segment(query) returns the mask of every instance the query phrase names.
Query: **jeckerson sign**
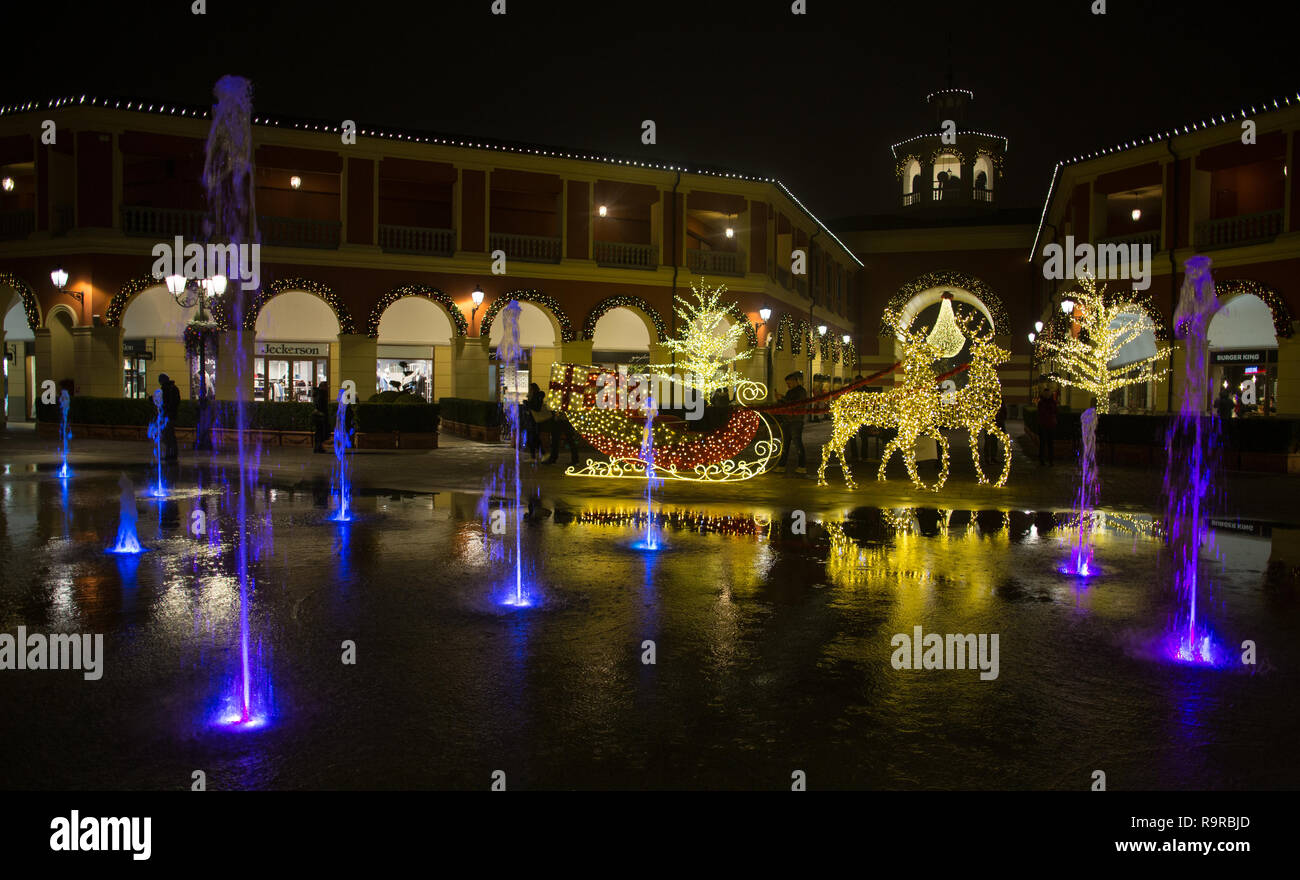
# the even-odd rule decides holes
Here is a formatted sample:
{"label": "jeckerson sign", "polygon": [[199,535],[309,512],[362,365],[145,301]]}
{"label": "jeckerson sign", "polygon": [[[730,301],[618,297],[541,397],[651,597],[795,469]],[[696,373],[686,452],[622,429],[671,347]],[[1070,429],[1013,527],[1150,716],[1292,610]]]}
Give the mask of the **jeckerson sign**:
{"label": "jeckerson sign", "polygon": [[1216,364],[1246,364],[1277,363],[1277,349],[1256,349],[1251,350],[1216,351],[1211,352],[1211,363]]}
{"label": "jeckerson sign", "polygon": [[255,352],[256,356],[275,356],[328,357],[329,351],[329,343],[266,342],[264,343],[257,343]]}

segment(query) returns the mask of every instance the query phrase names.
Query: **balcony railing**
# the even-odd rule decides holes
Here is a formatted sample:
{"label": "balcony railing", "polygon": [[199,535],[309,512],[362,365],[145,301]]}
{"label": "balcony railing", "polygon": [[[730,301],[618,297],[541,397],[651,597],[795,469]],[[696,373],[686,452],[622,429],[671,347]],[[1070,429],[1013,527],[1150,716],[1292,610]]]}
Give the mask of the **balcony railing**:
{"label": "balcony railing", "polygon": [[20,209],[0,212],[0,240],[11,240],[24,239],[35,229],[35,212],[31,209]]}
{"label": "balcony railing", "polygon": [[1281,232],[1283,210],[1271,211],[1212,220],[1202,221],[1196,224],[1196,247],[1200,249],[1210,249],[1245,245],[1270,241]]}
{"label": "balcony railing", "polygon": [[1160,243],[1161,233],[1159,229],[1117,236],[1107,237],[1098,241],[1097,245],[1112,244],[1136,244],[1140,246],[1149,244],[1153,251],[1160,251]]}
{"label": "balcony railing", "polygon": [[340,243],[341,229],[341,221],[331,221],[284,217],[258,216],[258,224],[262,244],[268,246],[297,247],[319,249],[337,249]]}
{"label": "balcony railing", "polygon": [[920,203],[924,192],[918,190],[910,193],[904,193],[902,199],[902,204],[905,206]]}
{"label": "balcony railing", "polygon": [[199,210],[171,209],[141,206],[123,205],[121,209],[123,233],[129,237],[172,238],[178,235],[188,241],[203,241],[203,221],[207,212]]}
{"label": "balcony railing", "polygon": [[973,190],[973,197],[976,202],[992,203],[994,201],[993,196],[993,191],[988,189],[977,189],[979,188]]}
{"label": "balcony railing", "polygon": [[687,250],[687,266],[691,271],[704,275],[710,274],[739,275],[744,275],[744,254],[739,252],[712,251],[702,250]]}
{"label": "balcony railing", "polygon": [[[199,210],[173,209],[123,205],[122,210],[122,226],[124,234],[132,237],[171,238],[178,235],[188,241],[204,242],[203,222],[207,212]],[[320,249],[337,249],[340,242],[341,222],[335,221],[267,216],[258,216],[260,243],[267,246],[298,247]]]}
{"label": "balcony railing", "polygon": [[561,237],[523,235],[517,234],[493,233],[490,236],[490,250],[504,250],[508,260],[516,260],[526,262],[559,263],[561,259]]}
{"label": "balcony railing", "polygon": [[593,242],[595,260],[599,266],[653,270],[658,267],[659,257],[659,250],[657,245],[638,244],[604,241]]}
{"label": "balcony railing", "polygon": [[384,252],[441,256],[451,256],[455,249],[455,230],[446,229],[402,226],[382,224],[379,227],[379,245]]}

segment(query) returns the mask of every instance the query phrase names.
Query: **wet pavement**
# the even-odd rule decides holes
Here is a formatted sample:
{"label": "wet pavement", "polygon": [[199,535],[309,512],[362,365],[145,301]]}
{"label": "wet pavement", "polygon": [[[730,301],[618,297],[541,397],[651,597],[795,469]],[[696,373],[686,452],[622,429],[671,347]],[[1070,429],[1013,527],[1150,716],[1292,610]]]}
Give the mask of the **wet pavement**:
{"label": "wet pavement", "polygon": [[[1103,468],[1106,523],[1096,553],[1103,574],[1084,583],[1055,571],[1067,554],[1071,467],[1038,470],[1019,458],[1007,490],[976,486],[954,451],[954,478],[940,496],[912,491],[901,474],[882,486],[862,472],[859,493],[815,487],[814,478],[767,476],[740,486],[665,486],[665,549],[651,554],[631,548],[641,532],[637,483],[565,479],[555,466],[530,469],[527,484],[541,500],[521,534],[531,606],[505,605],[514,585],[478,510],[483,476],[504,450],[457,441],[429,453],[357,454],[357,522],[329,523],[328,456],[268,449],[254,519],[270,525],[254,570],[249,623],[267,726],[237,733],[212,723],[237,680],[239,608],[227,498],[206,461],[184,453],[166,500],[149,499],[146,444],[74,441],[73,476],[65,485],[52,476],[53,457],[28,434],[0,431],[0,631],[104,633],[104,677],[88,682],[76,671],[0,670],[0,735],[11,757],[0,770],[0,788],[189,788],[192,771],[204,770],[210,788],[486,788],[497,769],[517,788],[785,788],[800,769],[814,787],[1085,789],[1102,769],[1111,788],[1295,788],[1300,770],[1288,753],[1300,730],[1296,527],[1284,512],[1294,479],[1229,477],[1229,490],[1256,518],[1223,517],[1205,614],[1233,662],[1215,670],[1167,662],[1156,647],[1176,610],[1149,521],[1159,495],[1146,471]],[[978,669],[896,670],[894,636],[924,633],[998,635],[998,675],[982,681]],[[123,469],[136,482],[143,556],[126,558],[103,553],[117,528],[117,481]],[[1234,662],[1247,638],[1258,647],[1258,665]],[[195,510],[206,513],[208,534],[192,535]],[[345,641],[355,644],[356,664],[344,664]]]}

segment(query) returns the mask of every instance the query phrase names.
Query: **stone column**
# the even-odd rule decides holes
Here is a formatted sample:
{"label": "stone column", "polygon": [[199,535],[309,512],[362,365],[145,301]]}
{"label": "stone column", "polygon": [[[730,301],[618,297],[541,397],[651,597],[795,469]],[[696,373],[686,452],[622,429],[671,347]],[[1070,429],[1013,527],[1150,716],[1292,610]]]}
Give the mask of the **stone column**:
{"label": "stone column", "polygon": [[1278,338],[1277,389],[1277,414],[1292,417],[1300,416],[1300,337],[1294,336],[1290,338]]}
{"label": "stone column", "polygon": [[72,328],[73,348],[73,376],[79,395],[121,399],[124,389],[122,342],[123,330],[119,327],[99,326],[79,326]]}
{"label": "stone column", "polygon": [[481,400],[496,400],[496,389],[492,381],[494,373],[491,369],[486,342],[479,337],[456,337],[453,342],[452,377],[452,396],[458,398]]}
{"label": "stone column", "polygon": [[186,357],[183,339],[165,338],[155,338],[154,351],[154,360],[149,366],[149,375],[155,386],[157,374],[166,373],[177,384],[183,399],[190,399],[189,359]]}
{"label": "stone column", "polygon": [[567,342],[563,342],[558,351],[558,358],[560,362],[586,365],[592,363],[593,340],[574,340]]}
{"label": "stone column", "polygon": [[234,401],[240,398],[242,385],[242,398],[249,401],[253,400],[255,339],[252,331],[244,331],[242,348],[237,345],[237,337],[235,331],[226,331],[218,335],[218,345],[216,379],[216,399],[224,401]]}
{"label": "stone column", "polygon": [[338,341],[338,385],[331,390],[331,394],[335,399],[344,382],[351,380],[355,384],[356,400],[359,404],[366,401],[376,392],[377,340],[363,334],[340,334]]}

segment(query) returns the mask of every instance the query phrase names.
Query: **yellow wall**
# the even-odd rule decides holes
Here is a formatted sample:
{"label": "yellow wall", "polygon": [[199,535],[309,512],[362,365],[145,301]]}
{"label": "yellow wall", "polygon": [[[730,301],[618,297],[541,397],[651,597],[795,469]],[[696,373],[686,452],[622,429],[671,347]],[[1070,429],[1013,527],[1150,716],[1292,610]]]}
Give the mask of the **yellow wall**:
{"label": "yellow wall", "polygon": [[452,396],[453,391],[452,376],[452,365],[453,349],[451,345],[435,345],[433,353],[433,398],[434,402],[446,397]]}

